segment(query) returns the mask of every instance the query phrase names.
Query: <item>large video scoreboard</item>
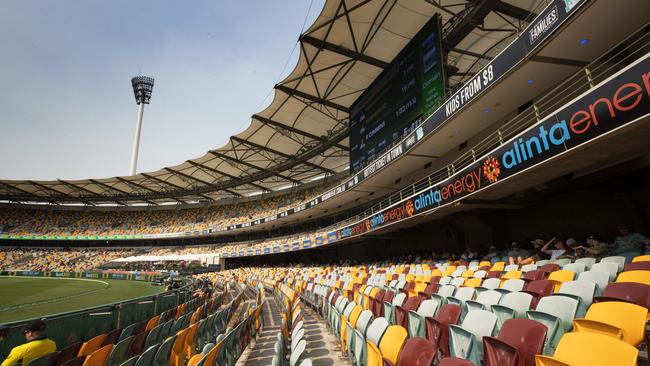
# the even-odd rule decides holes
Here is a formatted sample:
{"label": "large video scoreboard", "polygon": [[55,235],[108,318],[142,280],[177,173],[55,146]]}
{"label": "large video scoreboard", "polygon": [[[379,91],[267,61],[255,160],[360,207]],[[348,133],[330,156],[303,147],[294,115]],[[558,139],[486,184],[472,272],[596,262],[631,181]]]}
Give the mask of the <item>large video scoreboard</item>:
{"label": "large video scoreboard", "polygon": [[441,48],[441,31],[440,18],[436,15],[426,23],[423,27],[395,58],[392,62],[355,102],[351,107],[350,114],[350,168],[355,173],[368,161],[372,160],[387,147],[391,146],[394,141],[399,140],[415,129],[422,119],[428,116],[440,106],[444,100],[445,82]]}

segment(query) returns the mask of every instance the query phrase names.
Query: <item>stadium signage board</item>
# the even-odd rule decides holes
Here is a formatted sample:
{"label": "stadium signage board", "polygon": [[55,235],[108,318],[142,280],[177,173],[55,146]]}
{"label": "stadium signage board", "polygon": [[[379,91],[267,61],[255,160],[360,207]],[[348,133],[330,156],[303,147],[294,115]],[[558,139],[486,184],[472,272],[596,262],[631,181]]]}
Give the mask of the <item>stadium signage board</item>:
{"label": "stadium signage board", "polygon": [[[432,113],[412,132],[388,151],[380,155],[361,170],[343,183],[333,188],[308,202],[281,212],[274,215],[244,223],[207,229],[207,234],[187,232],[109,236],[97,237],[97,240],[141,239],[172,238],[197,235],[206,235],[264,224],[313,207],[351,189],[367,178],[377,173],[397,158],[403,155],[427,135],[433,132],[451,117],[484,92],[497,81],[507,74],[511,69],[521,62],[545,40],[552,34],[574,13],[588,0],[553,0],[518,37],[481,70],[439,108]],[[51,240],[69,240],[94,239],[91,237],[81,237],[65,236],[49,237],[45,236],[38,239]],[[37,239],[33,236],[19,236],[0,233],[0,239]]]}
{"label": "stadium signage board", "polygon": [[375,159],[376,154],[411,132],[420,124],[422,116],[428,116],[443,103],[445,96],[445,85],[441,41],[441,21],[439,16],[435,15],[425,24],[363,93],[350,107],[349,137],[350,141],[350,169],[355,172],[367,161]]}
{"label": "stadium signage board", "polygon": [[434,186],[421,191],[390,207],[361,221],[338,230],[337,237],[342,239],[359,235],[380,227],[400,221],[457,202],[461,199],[569,151],[650,114],[650,53],[645,57],[562,108],[482,157],[469,166]]}

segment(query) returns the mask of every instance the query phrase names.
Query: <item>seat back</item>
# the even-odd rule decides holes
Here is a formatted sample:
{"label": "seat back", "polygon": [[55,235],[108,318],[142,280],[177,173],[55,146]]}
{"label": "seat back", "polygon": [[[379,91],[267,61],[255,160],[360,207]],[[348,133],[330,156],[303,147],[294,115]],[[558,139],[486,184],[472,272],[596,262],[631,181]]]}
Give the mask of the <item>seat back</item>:
{"label": "seat back", "polygon": [[562,284],[557,294],[565,294],[574,296],[579,297],[585,307],[585,308],[590,306],[593,300],[596,289],[595,283],[587,281],[570,281]]}
{"label": "seat back", "polygon": [[538,300],[543,297],[550,295],[553,291],[554,287],[554,282],[547,280],[536,280],[530,282],[526,287],[525,292],[530,294],[534,296],[531,306],[533,309],[536,305]]}
{"label": "seat back", "polygon": [[640,283],[650,285],[650,271],[640,270],[634,270],[632,271],[622,272],[617,276],[616,282],[625,282]]}
{"label": "seat back", "polygon": [[157,352],[160,347],[160,344],[156,344],[149,347],[141,354],[136,363],[135,366],[148,366],[152,365],[155,356]]}
{"label": "seat back", "polygon": [[108,359],[107,366],[117,366],[121,365],[124,361],[128,359],[128,353],[131,343],[133,339],[133,336],[130,336],[120,341],[114,346]]}
{"label": "seat back", "polygon": [[596,286],[596,295],[602,294],[609,281],[609,273],[604,271],[596,270],[591,270],[580,273],[578,277],[578,281],[586,281],[594,283]]}
{"label": "seat back", "polygon": [[453,304],[445,304],[440,309],[435,318],[429,317],[425,318],[426,326],[426,338],[434,343],[442,352],[444,356],[449,356],[449,351],[448,341],[449,333],[449,325],[455,325],[459,322],[462,312],[462,310],[460,306]]}
{"label": "seat back", "polygon": [[499,287],[502,281],[498,278],[487,278],[482,282],[481,287],[485,289],[491,290],[495,289]]}
{"label": "seat back", "polygon": [[27,365],[28,366],[52,366],[56,360],[58,356],[59,352],[50,352],[52,353],[48,353],[30,361]]}
{"label": "seat back", "polygon": [[592,271],[597,270],[603,271],[608,273],[609,275],[609,279],[610,281],[614,281],[618,272],[618,264],[614,262],[600,262],[594,264],[591,269]]}
{"label": "seat back", "polygon": [[556,282],[555,283],[555,292],[557,292],[561,286],[561,284],[565,282],[572,281],[575,277],[575,272],[568,270],[558,270],[549,274],[548,279],[548,280]]}
{"label": "seat back", "polygon": [[441,297],[446,298],[454,295],[455,291],[456,291],[456,287],[452,285],[444,285],[439,288],[438,293]]}
{"label": "seat back", "polygon": [[305,350],[306,346],[306,342],[304,339],[299,341],[294,350],[291,352],[289,365],[292,366],[296,366],[301,359]]}
{"label": "seat back", "polygon": [[379,344],[379,348],[383,358],[387,359],[392,364],[396,364],[400,353],[408,336],[407,331],[404,327],[397,325],[392,325],[387,328]]}
{"label": "seat back", "polygon": [[444,357],[446,358],[442,359],[438,366],[477,366],[471,362],[467,360],[461,358],[451,357]]}
{"label": "seat back", "polygon": [[588,321],[584,322],[579,319],[574,320],[574,328],[578,331],[585,331],[605,333],[612,335],[611,330],[601,324],[620,329],[622,336],[622,340],[634,346],[642,342],[645,334],[645,323],[648,313],[647,309],[638,305],[624,302],[611,301],[593,304],[588,310],[585,319]]}
{"label": "seat back", "polygon": [[633,303],[650,309],[650,286],[645,284],[629,282],[615,282],[608,284],[602,294],[602,297],[595,299],[598,301],[618,300]]}
{"label": "seat back", "polygon": [[528,282],[538,280],[543,280],[546,274],[544,271],[537,269],[533,270],[531,270],[523,273],[522,279]]}
{"label": "seat back", "polygon": [[509,319],[503,325],[496,338],[490,337],[483,337],[483,343],[484,351],[483,366],[535,366],[535,355],[541,354],[545,343],[547,328],[542,324],[529,319]]}
{"label": "seat back", "polygon": [[506,290],[512,292],[520,291],[523,289],[526,282],[524,280],[520,279],[508,279],[502,284],[501,288],[502,290]]}
{"label": "seat back", "polygon": [[366,334],[366,338],[370,341],[376,345],[379,345],[380,341],[386,330],[389,325],[388,321],[382,317],[374,319],[374,320],[367,329]]}
{"label": "seat back", "polygon": [[100,348],[89,355],[84,361],[83,366],[104,366],[106,363],[109,355],[114,345],[110,344]]}
{"label": "seat back", "polygon": [[397,361],[397,366],[428,366],[433,364],[437,351],[436,345],[432,342],[424,338],[415,337],[407,339]]}
{"label": "seat back", "polygon": [[[573,319],[575,318],[579,303],[577,299],[564,296],[549,296],[547,297],[541,298],[535,311],[549,314],[559,319],[565,331],[567,331],[571,329]],[[533,317],[534,320],[539,320]]]}
{"label": "seat back", "polygon": [[628,344],[602,334],[590,333],[571,332],[564,335],[561,340],[553,357],[536,355],[536,361],[538,366],[559,366],[563,365],[580,366],[609,366],[613,365],[622,366],[633,366],[637,364],[638,350]]}
{"label": "seat back", "polygon": [[54,366],[59,366],[68,361],[77,357],[78,352],[82,345],[82,342],[77,342],[66,347],[61,350],[58,355],[54,363]]}
{"label": "seat back", "polygon": [[610,257],[605,257],[601,259],[601,263],[605,262],[609,262],[616,263],[618,267],[618,272],[623,271],[625,264],[626,258],[623,256],[608,256]]}
{"label": "seat back", "polygon": [[624,271],[642,270],[646,271],[650,271],[650,261],[637,261],[639,262],[634,262],[629,264],[625,266]]}

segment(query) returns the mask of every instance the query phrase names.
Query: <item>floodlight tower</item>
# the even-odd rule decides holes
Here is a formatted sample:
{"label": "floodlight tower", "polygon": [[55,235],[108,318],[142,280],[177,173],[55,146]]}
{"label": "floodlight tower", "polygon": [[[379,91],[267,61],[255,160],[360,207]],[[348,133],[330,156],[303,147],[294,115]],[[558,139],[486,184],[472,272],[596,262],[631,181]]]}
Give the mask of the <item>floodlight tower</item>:
{"label": "floodlight tower", "polygon": [[137,166],[138,155],[141,130],[143,117],[144,107],[145,104],[149,104],[151,97],[154,84],[154,78],[143,76],[136,76],[131,79],[133,89],[136,102],[139,106],[134,139],[129,175],[135,175]]}

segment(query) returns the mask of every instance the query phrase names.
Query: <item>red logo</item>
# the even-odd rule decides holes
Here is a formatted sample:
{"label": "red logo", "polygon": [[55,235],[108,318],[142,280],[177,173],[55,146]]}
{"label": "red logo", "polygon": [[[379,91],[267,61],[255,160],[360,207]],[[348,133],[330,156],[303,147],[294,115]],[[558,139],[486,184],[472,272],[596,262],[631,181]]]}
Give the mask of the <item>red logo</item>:
{"label": "red logo", "polygon": [[493,183],[497,181],[500,174],[500,163],[496,158],[492,157],[488,157],[485,161],[483,165],[483,174],[490,183]]}
{"label": "red logo", "polygon": [[406,210],[407,214],[409,217],[413,215],[415,209],[414,208],[413,202],[410,200],[409,199],[406,203]]}

